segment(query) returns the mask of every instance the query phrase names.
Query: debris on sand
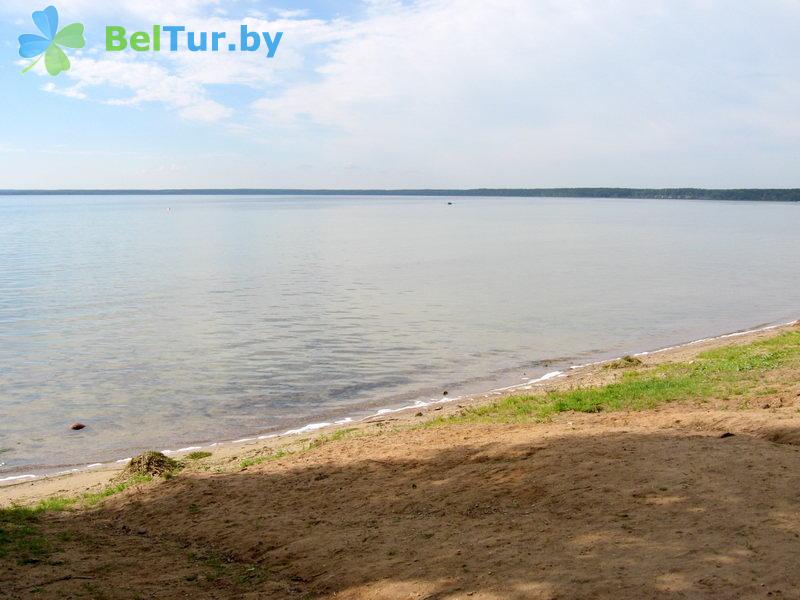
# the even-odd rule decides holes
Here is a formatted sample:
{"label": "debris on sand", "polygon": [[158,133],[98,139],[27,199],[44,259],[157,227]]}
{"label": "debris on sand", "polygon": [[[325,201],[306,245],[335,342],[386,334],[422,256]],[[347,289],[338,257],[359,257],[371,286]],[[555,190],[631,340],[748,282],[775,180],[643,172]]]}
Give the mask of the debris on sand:
{"label": "debris on sand", "polygon": [[605,369],[621,369],[639,366],[643,364],[642,360],[638,358],[633,356],[628,355],[613,361],[605,365]]}
{"label": "debris on sand", "polygon": [[130,477],[139,475],[162,476],[170,474],[178,468],[178,463],[173,459],[168,457],[162,453],[153,451],[149,451],[133,457],[123,471],[123,476]]}

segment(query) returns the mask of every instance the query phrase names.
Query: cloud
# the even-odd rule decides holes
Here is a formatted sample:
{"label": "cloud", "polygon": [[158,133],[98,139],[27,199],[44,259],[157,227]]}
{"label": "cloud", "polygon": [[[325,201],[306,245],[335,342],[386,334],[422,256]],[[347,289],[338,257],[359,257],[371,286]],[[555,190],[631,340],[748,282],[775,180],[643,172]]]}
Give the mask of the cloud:
{"label": "cloud", "polygon": [[86,99],[87,97],[85,93],[81,91],[80,86],[60,87],[56,86],[54,82],[47,82],[42,86],[42,90],[50,93],[54,93],[75,99]]}
{"label": "cloud", "polygon": [[[102,3],[86,0],[65,0],[58,5],[63,14],[144,27],[156,22],[179,22],[195,30],[236,32],[243,21],[253,30],[285,32],[277,57],[269,61],[260,53],[107,53],[96,46],[71,55],[73,70],[44,86],[47,92],[124,107],[163,106],[181,118],[219,126],[234,139],[264,139],[281,158],[274,175],[295,170],[323,185],[405,186],[416,185],[733,185],[770,183],[777,176],[788,182],[800,168],[795,142],[800,131],[800,82],[799,3],[787,0],[756,3],[743,0],[611,0],[602,3],[591,0],[363,0],[349,17],[320,17],[306,8],[286,10],[260,3],[193,0]],[[30,11],[27,1],[9,0],[0,10]]]}
{"label": "cloud", "polygon": [[[168,2],[161,0],[130,0],[114,2],[99,2],[95,0],[59,0],[57,6],[60,16],[70,21],[87,21],[112,18],[117,20],[132,19],[154,22],[163,21],[181,21],[206,14],[212,9],[222,4],[221,0],[172,0]],[[18,16],[29,15],[34,8],[29,0],[4,0],[0,12]]]}
{"label": "cloud", "polygon": [[715,0],[683,0],[656,2],[568,0],[558,1],[501,0],[492,3],[437,0],[404,4],[374,0],[367,19],[350,25],[350,32],[326,46],[326,59],[315,71],[316,76],[276,92],[270,91],[251,105],[263,124],[287,135],[304,131],[327,132],[316,140],[319,154],[347,156],[358,164],[403,164],[420,170],[425,181],[443,185],[558,185],[574,183],[618,185],[630,180],[626,173],[637,168],[639,177],[654,184],[699,183],[743,167],[747,161],[731,154],[730,146],[749,142],[764,147],[764,160],[776,143],[789,143],[797,128],[800,90],[796,84],[800,53],[793,31],[800,22],[800,4],[784,2],[752,3]]}
{"label": "cloud", "polygon": [[[299,11],[289,16],[278,16],[270,20],[252,17],[237,20],[215,14],[208,16],[190,16],[179,21],[191,31],[225,31],[230,39],[236,39],[243,22],[252,31],[284,32],[277,59],[268,60],[262,52],[213,52],[193,53],[183,48],[176,52],[144,53],[109,53],[96,46],[71,54],[72,69],[64,75],[70,84],[48,81],[43,90],[76,99],[95,100],[118,106],[138,106],[149,103],[158,103],[175,110],[178,115],[189,120],[211,122],[227,120],[236,113],[235,107],[211,98],[210,88],[214,86],[240,86],[262,91],[275,86],[286,85],[303,67],[307,49],[340,38],[347,27],[307,17]],[[149,14],[162,3],[144,3],[136,5],[136,14]],[[197,10],[216,4],[212,2],[186,2],[182,3]],[[40,64],[33,72],[47,76]],[[114,93],[112,99],[104,99],[110,90]]]}
{"label": "cloud", "polygon": [[124,91],[125,95],[98,100],[106,104],[118,106],[138,106],[148,103],[159,103],[175,110],[181,117],[192,120],[210,122],[221,120],[231,116],[233,110],[209,98],[207,92],[202,85],[187,78],[171,74],[167,68],[154,61],[138,60],[121,56],[115,59],[98,59],[83,55],[72,59],[73,66],[69,73],[72,85],[56,85],[52,80],[44,84],[42,90],[76,99],[87,99],[91,89],[99,86]]}

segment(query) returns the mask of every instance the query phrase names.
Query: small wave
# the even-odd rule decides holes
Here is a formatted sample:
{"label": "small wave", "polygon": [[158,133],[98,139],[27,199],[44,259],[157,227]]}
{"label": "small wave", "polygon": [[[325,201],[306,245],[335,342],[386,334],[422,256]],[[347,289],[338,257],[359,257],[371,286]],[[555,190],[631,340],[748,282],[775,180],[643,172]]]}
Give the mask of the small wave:
{"label": "small wave", "polygon": [[496,388],[490,391],[492,393],[497,393],[519,389],[530,389],[533,385],[555,378],[566,375],[563,371],[552,371],[538,378],[533,379],[521,384],[517,384],[500,388]]}
{"label": "small wave", "polygon": [[13,476],[2,478],[0,478],[0,482],[6,482],[19,480],[30,479],[34,479],[38,477],[37,475],[33,474],[24,474],[26,475]]}
{"label": "small wave", "polygon": [[286,431],[281,435],[292,435],[320,429],[333,425],[333,423],[323,422],[321,423],[312,423],[299,428]]}

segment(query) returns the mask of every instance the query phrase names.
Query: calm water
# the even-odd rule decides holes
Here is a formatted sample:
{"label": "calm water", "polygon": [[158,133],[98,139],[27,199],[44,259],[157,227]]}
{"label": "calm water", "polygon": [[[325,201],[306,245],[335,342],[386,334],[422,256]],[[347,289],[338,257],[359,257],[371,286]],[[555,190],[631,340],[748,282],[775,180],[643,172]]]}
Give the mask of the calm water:
{"label": "calm water", "polygon": [[[466,198],[442,198],[188,197],[0,197],[0,460],[0,476],[124,457],[147,447],[170,448],[284,429],[439,396],[447,388],[451,396],[516,383],[555,368],[542,361],[570,364],[800,317],[800,205],[732,202]],[[68,431],[74,420],[89,425],[83,432]]]}

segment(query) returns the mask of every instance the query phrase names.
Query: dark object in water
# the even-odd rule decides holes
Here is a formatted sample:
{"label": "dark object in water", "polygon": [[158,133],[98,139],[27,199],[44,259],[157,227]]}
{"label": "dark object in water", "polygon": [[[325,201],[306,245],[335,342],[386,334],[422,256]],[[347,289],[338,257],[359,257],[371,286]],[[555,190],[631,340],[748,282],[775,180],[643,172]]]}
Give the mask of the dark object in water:
{"label": "dark object in water", "polygon": [[448,205],[453,205],[453,203],[451,202],[447,202]]}
{"label": "dark object in water", "polygon": [[448,391],[444,390],[446,391],[443,391],[443,396],[447,396],[448,395]]}
{"label": "dark object in water", "polygon": [[71,428],[73,430],[81,430],[85,428],[86,427],[83,423],[78,422],[71,425],[70,429]]}

